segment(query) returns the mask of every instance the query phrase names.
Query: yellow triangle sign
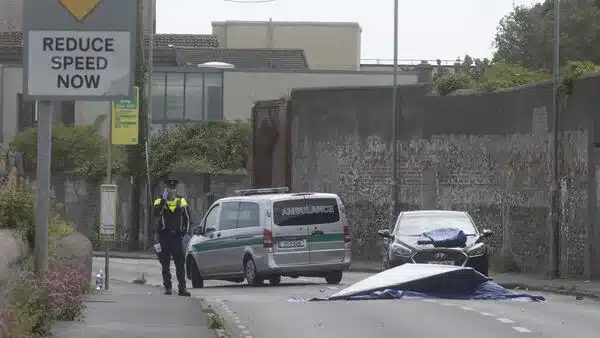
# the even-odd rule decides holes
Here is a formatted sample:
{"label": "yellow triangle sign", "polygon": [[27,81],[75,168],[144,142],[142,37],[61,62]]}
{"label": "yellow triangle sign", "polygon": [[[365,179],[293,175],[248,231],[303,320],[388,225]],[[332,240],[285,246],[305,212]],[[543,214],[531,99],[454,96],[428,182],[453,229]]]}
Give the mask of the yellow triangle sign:
{"label": "yellow triangle sign", "polygon": [[78,21],[81,22],[101,4],[103,0],[58,0],[61,5]]}

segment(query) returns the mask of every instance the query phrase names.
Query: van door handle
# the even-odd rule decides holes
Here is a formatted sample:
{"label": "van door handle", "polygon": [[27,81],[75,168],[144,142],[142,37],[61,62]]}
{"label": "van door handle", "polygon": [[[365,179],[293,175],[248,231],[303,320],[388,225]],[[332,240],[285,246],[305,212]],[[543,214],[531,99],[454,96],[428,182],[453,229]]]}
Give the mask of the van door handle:
{"label": "van door handle", "polygon": [[323,235],[324,233],[323,231],[319,230],[315,230],[310,234],[315,235]]}

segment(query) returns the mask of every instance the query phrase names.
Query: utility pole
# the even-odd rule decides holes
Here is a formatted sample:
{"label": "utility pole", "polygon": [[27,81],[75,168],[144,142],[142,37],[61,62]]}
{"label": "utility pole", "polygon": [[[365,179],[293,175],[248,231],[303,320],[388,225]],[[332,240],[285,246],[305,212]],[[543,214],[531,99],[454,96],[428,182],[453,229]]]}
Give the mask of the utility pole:
{"label": "utility pole", "polygon": [[554,26],[553,43],[554,51],[552,76],[553,98],[553,152],[552,163],[553,175],[551,187],[551,204],[550,231],[551,235],[550,252],[551,261],[549,265],[549,277],[554,278],[559,277],[560,265],[560,210],[559,201],[560,197],[559,184],[559,129],[560,125],[559,120],[559,90],[558,90],[560,55],[560,0],[554,0]]}
{"label": "utility pole", "polygon": [[[132,151],[129,155],[129,168],[131,168],[131,182],[132,186],[130,198],[131,212],[130,236],[129,245],[130,250],[137,250],[139,245],[140,219],[141,201],[143,197],[142,192],[142,186],[145,163],[144,159],[148,121],[146,106],[146,95],[140,95],[140,109],[138,139],[138,144],[132,147]],[[135,83],[139,88],[140,93],[145,93],[146,89],[146,65],[144,39],[143,18],[144,4],[143,0],[136,0],[138,11],[137,28],[136,55],[137,57],[135,67]]]}
{"label": "utility pole", "polygon": [[147,86],[146,111],[147,118],[145,146],[146,181],[148,198],[148,203],[146,208],[143,235],[144,233],[143,248],[145,250],[149,248],[150,235],[149,230],[153,227],[149,226],[152,222],[151,212],[152,192],[152,188],[151,184],[149,158],[150,154],[149,141],[149,132],[151,123],[152,111],[152,87],[153,65],[154,32],[155,12],[155,0],[151,0],[150,3],[148,25],[150,27],[149,40],[147,70],[147,74],[148,74],[146,82]]}
{"label": "utility pole", "polygon": [[398,0],[394,0],[394,23],[393,64],[393,75],[392,98],[392,157],[392,174],[391,199],[392,201],[389,227],[393,226],[394,223],[399,211],[399,200],[398,165],[397,143],[398,137],[398,100],[397,96],[398,86],[397,76],[398,70],[398,34],[399,8]]}

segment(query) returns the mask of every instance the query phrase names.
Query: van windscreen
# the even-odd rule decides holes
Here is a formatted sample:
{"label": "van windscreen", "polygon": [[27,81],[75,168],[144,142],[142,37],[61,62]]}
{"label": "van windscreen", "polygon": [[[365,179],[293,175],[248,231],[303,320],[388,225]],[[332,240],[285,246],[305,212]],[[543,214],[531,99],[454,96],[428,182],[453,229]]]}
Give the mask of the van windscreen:
{"label": "van windscreen", "polygon": [[336,198],[312,198],[308,199],[287,200],[274,202],[273,207],[274,223],[279,226],[311,225],[316,224],[324,224],[337,222],[341,219]]}

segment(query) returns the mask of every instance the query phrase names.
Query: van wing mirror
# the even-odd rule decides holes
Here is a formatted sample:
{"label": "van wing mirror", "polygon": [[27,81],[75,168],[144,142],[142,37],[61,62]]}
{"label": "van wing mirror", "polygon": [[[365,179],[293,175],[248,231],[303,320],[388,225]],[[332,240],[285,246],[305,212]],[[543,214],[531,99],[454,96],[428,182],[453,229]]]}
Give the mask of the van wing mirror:
{"label": "van wing mirror", "polygon": [[205,229],[204,234],[208,234],[208,233],[216,231],[216,228],[212,226],[207,226]]}
{"label": "van wing mirror", "polygon": [[192,229],[192,234],[195,235],[201,235],[202,233],[202,226],[197,226]]}

